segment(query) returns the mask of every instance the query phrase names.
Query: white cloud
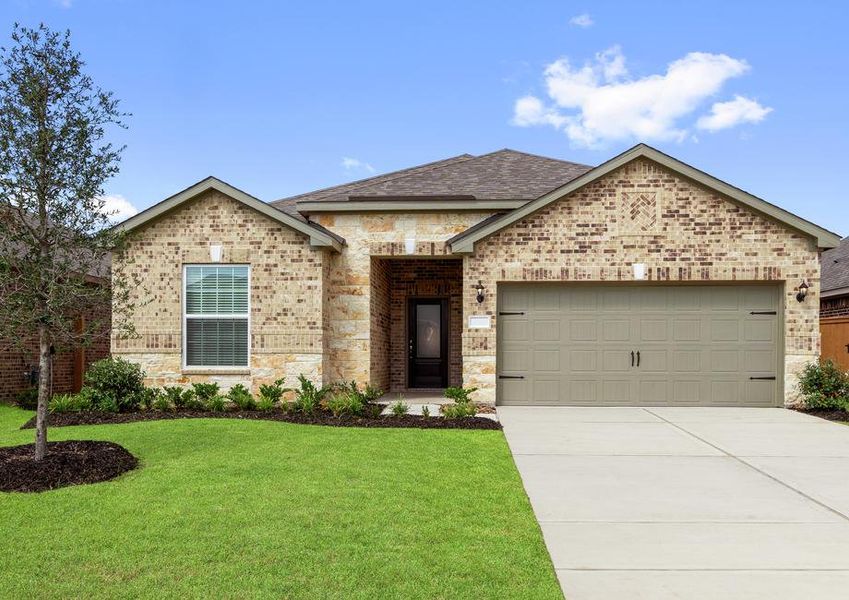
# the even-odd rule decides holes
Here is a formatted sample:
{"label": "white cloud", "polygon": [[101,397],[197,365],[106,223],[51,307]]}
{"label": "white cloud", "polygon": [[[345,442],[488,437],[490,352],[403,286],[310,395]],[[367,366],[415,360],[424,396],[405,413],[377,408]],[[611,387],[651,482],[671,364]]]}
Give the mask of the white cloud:
{"label": "white cloud", "polygon": [[744,123],[757,123],[763,120],[773,109],[769,107],[764,107],[756,101],[736,94],[733,100],[725,102],[717,102],[712,105],[710,114],[700,117],[696,123],[697,127],[711,132],[729,128]]}
{"label": "white cloud", "polygon": [[591,27],[594,23],[592,18],[587,12],[573,17],[569,20],[570,25],[585,28]]}
{"label": "white cloud", "polygon": [[111,221],[117,223],[135,215],[139,212],[126,198],[121,195],[107,195],[100,198],[104,202],[100,211],[109,216]]}
{"label": "white cloud", "polygon": [[685,122],[707,99],[718,93],[729,79],[741,76],[749,70],[749,65],[744,61],[721,54],[694,52],[670,63],[664,73],[635,78],[629,75],[625,57],[618,46],[612,46],[578,68],[567,58],[562,58],[548,65],[543,73],[549,101],[528,94],[515,102],[513,124],[520,126],[547,125],[563,131],[576,146],[599,147],[608,142],[629,139],[682,141],[688,138],[692,123]]}
{"label": "white cloud", "polygon": [[374,167],[368,163],[367,163],[355,158],[343,157],[341,164],[344,169],[348,171],[359,170],[361,169],[366,171],[369,173],[374,173],[375,171]]}
{"label": "white cloud", "polygon": [[56,4],[63,8],[68,9],[72,7],[73,0],[54,0]]}

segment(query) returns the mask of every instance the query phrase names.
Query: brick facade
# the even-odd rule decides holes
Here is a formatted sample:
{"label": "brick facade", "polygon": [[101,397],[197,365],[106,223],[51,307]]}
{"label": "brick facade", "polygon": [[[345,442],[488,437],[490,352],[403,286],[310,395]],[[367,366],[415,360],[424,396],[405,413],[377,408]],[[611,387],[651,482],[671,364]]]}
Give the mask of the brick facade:
{"label": "brick facade", "polygon": [[[138,337],[131,339],[112,338],[112,353],[143,365],[151,385],[185,384],[198,381],[217,381],[226,389],[236,383],[244,383],[256,391],[259,385],[283,376],[292,384],[301,372],[317,382],[324,381],[323,356],[325,352],[324,279],[326,250],[311,248],[308,237],[267,217],[215,190],[211,190],[184,204],[172,212],[132,232],[123,257],[127,271],[140,277],[145,285],[133,292],[137,307],[134,317]],[[221,264],[249,264],[251,285],[250,366],[246,369],[182,369],[182,288],[183,264],[210,263],[210,244],[220,244],[223,249]]]}
{"label": "brick facade", "polygon": [[[785,403],[795,400],[795,374],[819,353],[818,309],[819,259],[815,241],[682,178],[651,161],[638,159],[476,244],[475,253],[464,261],[464,281],[482,281],[488,291],[483,305],[477,305],[472,294],[465,294],[464,314],[491,314],[494,326],[488,330],[465,330],[463,341],[464,383],[480,387],[481,400],[495,401],[496,380],[497,282],[520,281],[633,281],[632,263],[646,263],[649,281],[784,281]],[[794,289],[803,279],[811,286],[806,303],[796,302]]]}
{"label": "brick facade", "polygon": [[838,297],[822,298],[820,306],[820,318],[839,317],[849,316],[849,296],[840,296]]}
{"label": "brick facade", "polygon": [[[160,384],[208,380],[257,384],[284,375],[291,382],[299,372],[326,383],[353,380],[396,392],[406,388],[407,332],[407,297],[418,295],[450,298],[450,383],[479,387],[478,401],[495,402],[497,317],[496,303],[498,283],[519,281],[598,282],[633,281],[633,263],[646,263],[650,282],[770,281],[783,283],[784,371],[785,402],[794,400],[795,374],[819,353],[819,258],[815,240],[679,176],[647,158],[639,158],[477,243],[473,255],[451,255],[445,241],[490,216],[491,212],[319,213],[310,218],[346,239],[340,252],[310,247],[308,238],[213,190],[133,232],[126,259],[150,289],[137,291],[138,300],[151,299],[137,313],[138,340],[113,340],[113,352],[138,361],[147,369],[150,383]],[[211,242],[224,246],[223,263],[251,263],[251,365],[244,372],[191,373],[181,369],[181,283],[183,263],[208,263]],[[469,330],[465,322],[470,315],[490,314],[493,328]],[[794,288],[803,280],[811,286],[806,302],[796,302]],[[486,288],[484,303],[476,303],[474,285],[480,280]]]}

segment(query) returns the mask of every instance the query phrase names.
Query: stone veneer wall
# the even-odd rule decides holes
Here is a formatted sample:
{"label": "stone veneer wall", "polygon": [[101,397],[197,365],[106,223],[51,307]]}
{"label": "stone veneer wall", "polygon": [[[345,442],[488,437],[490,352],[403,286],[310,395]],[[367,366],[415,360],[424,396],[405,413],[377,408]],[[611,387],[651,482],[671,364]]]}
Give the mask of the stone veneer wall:
{"label": "stone veneer wall", "polygon": [[390,267],[391,327],[390,380],[392,385],[387,389],[393,392],[403,392],[408,390],[408,300],[412,297],[428,297],[447,298],[449,314],[448,323],[448,386],[462,385],[462,330],[463,326],[462,303],[463,284],[462,277],[462,259],[409,259],[399,258],[386,260]]}
{"label": "stone veneer wall", "polygon": [[[144,284],[133,292],[137,307],[134,317],[138,338],[112,340],[112,353],[141,364],[147,373],[147,383],[151,385],[186,384],[199,381],[217,381],[226,389],[236,383],[242,383],[257,391],[259,385],[283,376],[292,385],[301,372],[317,383],[324,381],[323,365],[324,329],[329,325],[323,318],[322,306],[326,300],[322,276],[327,250],[311,248],[307,237],[216,191],[209,191],[131,234],[123,258],[127,274],[138,276]],[[251,357],[248,369],[182,370],[182,284],[183,264],[210,263],[209,244],[223,245],[222,263],[251,264]]]}
{"label": "stone veneer wall", "polygon": [[[327,343],[328,350],[325,364],[327,381],[355,380],[361,383],[371,382],[372,376],[371,345],[371,259],[399,257],[445,257],[449,252],[444,242],[492,214],[475,212],[461,213],[411,212],[382,214],[356,213],[316,214],[310,218],[345,238],[347,244],[341,253],[329,255],[329,275],[326,281],[328,298],[327,309],[329,332]],[[406,253],[405,242],[406,238],[415,238],[415,247],[411,256]]]}
{"label": "stone veneer wall", "polygon": [[[795,374],[819,353],[819,259],[815,241],[671,173],[651,160],[638,159],[475,245],[475,253],[464,261],[464,281],[482,281],[488,290],[484,304],[478,306],[471,294],[464,295],[465,314],[492,314],[494,326],[491,330],[465,330],[463,338],[463,360],[464,384],[479,387],[478,400],[495,402],[496,372],[497,282],[515,281],[632,281],[632,263],[646,263],[650,281],[784,281],[785,403],[795,402]],[[806,302],[796,302],[794,288],[804,279],[811,286]]]}

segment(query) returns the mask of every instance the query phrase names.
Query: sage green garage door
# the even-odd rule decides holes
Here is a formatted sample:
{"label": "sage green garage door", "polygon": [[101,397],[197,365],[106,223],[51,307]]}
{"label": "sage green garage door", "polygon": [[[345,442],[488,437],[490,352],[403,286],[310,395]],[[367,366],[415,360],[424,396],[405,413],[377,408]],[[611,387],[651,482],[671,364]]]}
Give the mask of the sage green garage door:
{"label": "sage green garage door", "polygon": [[596,286],[554,284],[498,284],[498,404],[620,406],[626,405],[781,406],[779,387],[782,360],[780,292],[777,285],[671,286],[644,285]]}

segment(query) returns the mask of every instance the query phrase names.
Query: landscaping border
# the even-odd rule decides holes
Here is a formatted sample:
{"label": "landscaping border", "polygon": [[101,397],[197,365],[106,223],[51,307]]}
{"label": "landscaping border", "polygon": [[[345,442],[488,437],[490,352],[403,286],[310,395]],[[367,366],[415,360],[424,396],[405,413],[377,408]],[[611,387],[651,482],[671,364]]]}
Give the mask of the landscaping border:
{"label": "landscaping border", "polygon": [[[167,411],[117,412],[86,411],[48,414],[48,427],[58,427],[82,425],[116,424],[177,419],[220,418],[273,421],[297,424],[346,427],[381,428],[457,429],[501,430],[501,424],[487,417],[446,418],[441,416],[399,415],[359,416],[348,415],[336,416],[325,413],[318,413],[311,415],[287,412],[277,409],[270,411],[241,411],[237,410],[217,411],[187,410]],[[21,429],[32,429],[35,425],[35,416],[21,426]]]}

